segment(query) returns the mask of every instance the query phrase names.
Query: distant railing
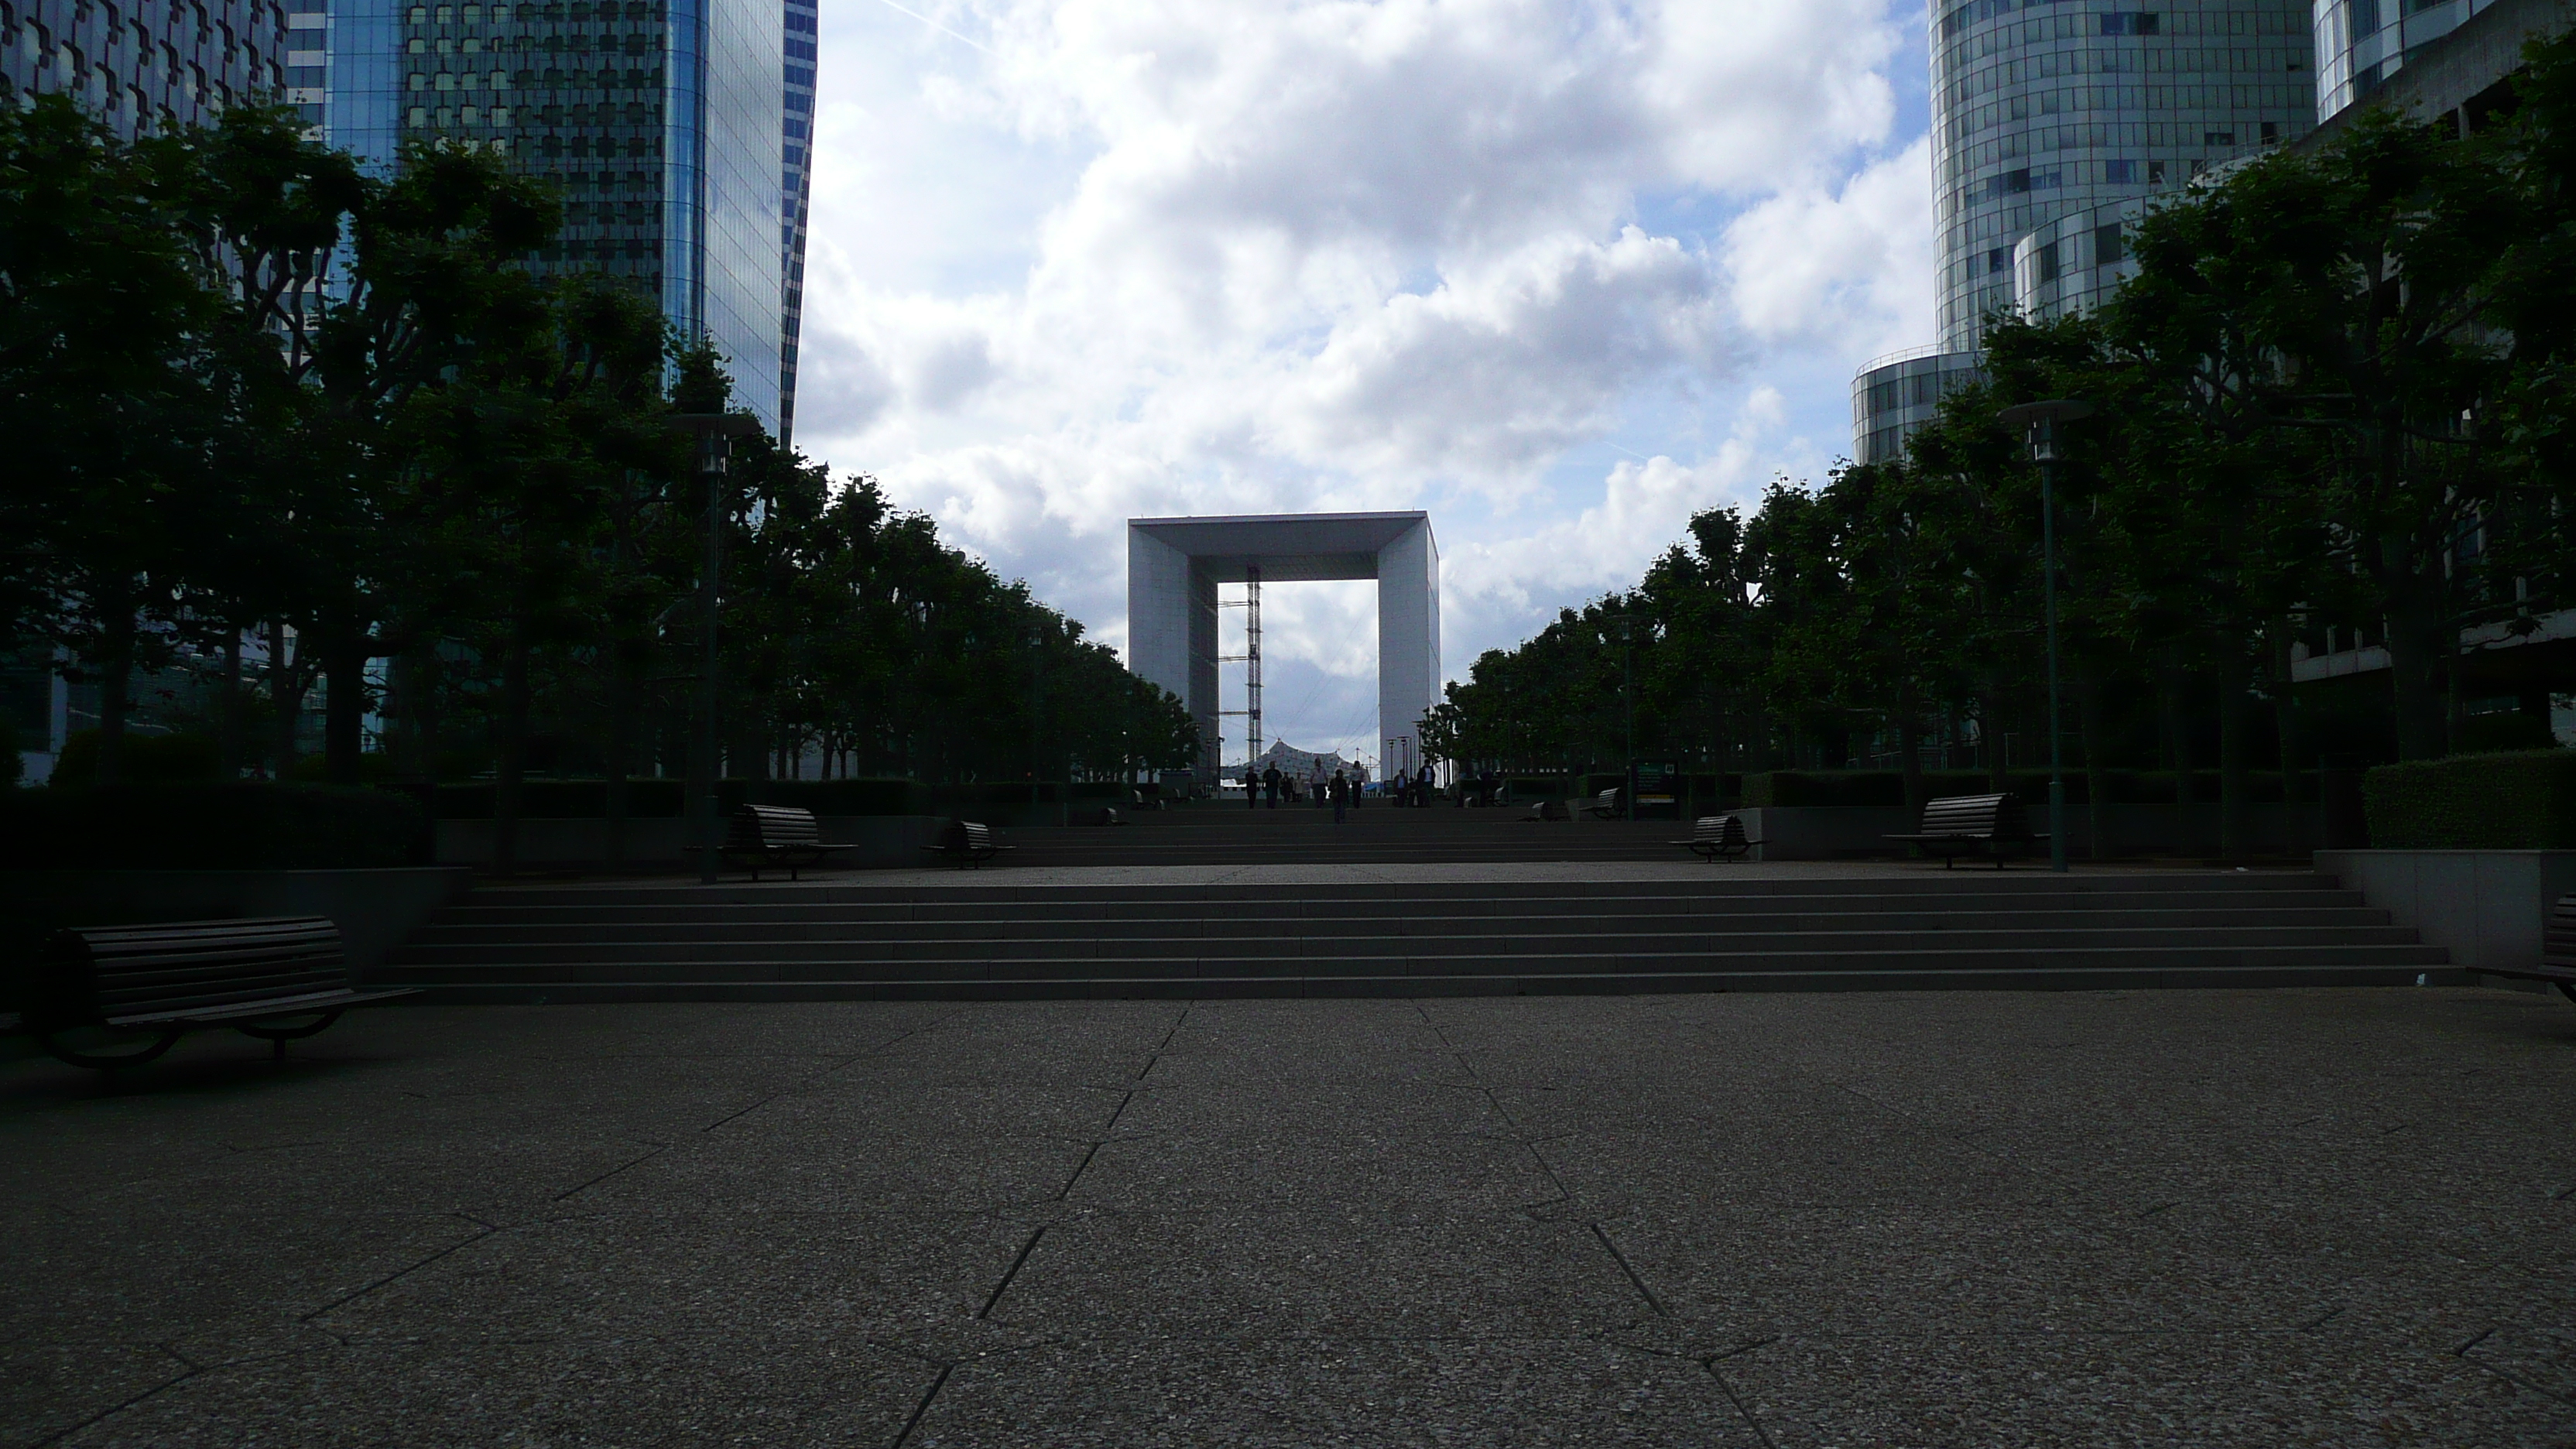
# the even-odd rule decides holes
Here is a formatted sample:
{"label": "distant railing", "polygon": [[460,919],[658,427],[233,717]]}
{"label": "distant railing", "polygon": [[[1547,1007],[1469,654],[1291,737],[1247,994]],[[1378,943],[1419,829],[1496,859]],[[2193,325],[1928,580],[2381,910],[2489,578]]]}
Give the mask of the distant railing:
{"label": "distant railing", "polygon": [[[1957,351],[1939,344],[1925,344],[1888,353],[1871,360],[1858,369],[1856,376],[1867,374],[1888,366]],[[1971,351],[1961,355],[1975,356],[1975,352]]]}

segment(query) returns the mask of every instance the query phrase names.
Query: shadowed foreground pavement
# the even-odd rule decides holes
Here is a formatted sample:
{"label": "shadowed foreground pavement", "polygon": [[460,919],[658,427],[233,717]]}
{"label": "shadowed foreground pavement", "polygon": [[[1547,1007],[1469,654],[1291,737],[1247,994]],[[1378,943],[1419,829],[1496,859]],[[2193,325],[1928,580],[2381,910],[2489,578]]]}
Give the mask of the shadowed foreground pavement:
{"label": "shadowed foreground pavement", "polygon": [[2534,994],[2430,989],[1295,1001],[426,1008],[353,1016],[276,1068],[247,1038],[205,1035],[114,1087],[42,1060],[0,1065],[8,1294],[0,1311],[0,1443],[100,1445],[1420,1445],[2576,1444],[2576,1011]]}

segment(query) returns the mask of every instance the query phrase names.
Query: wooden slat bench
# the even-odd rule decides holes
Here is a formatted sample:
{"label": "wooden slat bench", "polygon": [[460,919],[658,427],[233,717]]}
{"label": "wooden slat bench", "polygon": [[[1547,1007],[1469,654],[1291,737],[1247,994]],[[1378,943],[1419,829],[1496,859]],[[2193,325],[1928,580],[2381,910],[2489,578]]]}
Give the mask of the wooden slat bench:
{"label": "wooden slat bench", "polygon": [[1991,855],[2000,871],[2009,853],[2026,852],[2049,837],[2030,832],[2026,810],[2017,796],[2006,793],[1933,799],[1926,804],[1918,834],[1885,836],[1891,841],[1916,844],[1943,856],[1945,869],[1953,867],[1957,855],[1979,850]]}
{"label": "wooden slat bench", "polygon": [[995,842],[991,828],[976,821],[952,820],[946,825],[937,844],[923,846],[924,850],[951,858],[962,869],[970,865],[978,866],[1013,847]]}
{"label": "wooden slat bench", "polygon": [[1694,853],[1713,861],[1721,859],[1731,860],[1745,858],[1751,848],[1767,842],[1750,840],[1740,817],[1732,813],[1720,816],[1702,817],[1696,821],[1693,838],[1670,843],[1685,845]]}
{"label": "wooden slat bench", "polygon": [[803,808],[745,804],[734,811],[720,855],[724,861],[749,869],[756,882],[763,868],[786,867],[795,881],[802,866],[823,863],[832,853],[853,849],[848,845],[823,844],[814,813]]}
{"label": "wooden slat bench", "polygon": [[2483,965],[2470,968],[2474,973],[2543,982],[2553,985],[2572,1002],[2576,1002],[2576,892],[2558,896],[2544,924],[2543,943],[2540,964],[2534,969],[2498,969]]}
{"label": "wooden slat bench", "polygon": [[[331,1025],[343,1011],[418,993],[408,989],[360,991],[349,983],[339,931],[328,918],[308,916],[221,920],[67,929],[52,936],[40,967],[29,1025],[48,1052],[73,1065],[102,1069],[141,1064],[161,1056],[188,1030],[229,1027],[271,1042],[275,1056],[283,1057],[286,1041],[311,1035]],[[122,1051],[87,1051],[77,1040],[95,1030],[117,1039]]]}

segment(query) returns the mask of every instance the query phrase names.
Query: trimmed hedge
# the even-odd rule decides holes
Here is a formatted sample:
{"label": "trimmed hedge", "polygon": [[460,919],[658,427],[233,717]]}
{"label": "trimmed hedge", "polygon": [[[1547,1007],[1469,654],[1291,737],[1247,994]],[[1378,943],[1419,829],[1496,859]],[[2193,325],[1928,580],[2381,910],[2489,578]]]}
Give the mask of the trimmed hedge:
{"label": "trimmed hedge", "polygon": [[2576,750],[2552,749],[2464,755],[2374,767],[2364,773],[2362,786],[2371,847],[2386,849],[2576,849]]}
{"label": "trimmed hedge", "polygon": [[[120,783],[136,784],[213,783],[221,778],[218,743],[213,739],[185,734],[153,735],[127,733],[120,752]],[[46,783],[58,787],[86,787],[95,781],[101,733],[95,728],[70,733]]]}
{"label": "trimmed hedge", "polygon": [[[1849,771],[1776,771],[1744,775],[1742,800],[1745,808],[1838,807],[1901,808],[1904,803],[1902,773],[1895,771],[1857,770]],[[2106,772],[2106,804],[2172,804],[2178,801],[2179,773],[2117,770]],[[1925,771],[1927,798],[1989,793],[1992,787],[1986,771]],[[2048,776],[2045,770],[2014,769],[2008,774],[2006,788],[2030,804],[2047,800]],[[2283,798],[2283,778],[2279,771],[2249,771],[2246,792],[2250,803],[2279,803]],[[2219,799],[2219,773],[2214,770],[2190,771],[2194,803],[2212,805]],[[2088,803],[2087,780],[2084,770],[2070,765],[2063,776],[2069,805]]]}
{"label": "trimmed hedge", "polygon": [[395,867],[429,863],[429,819],[420,805],[399,795],[367,789],[257,783],[77,786],[0,791],[0,869],[290,869]]}
{"label": "trimmed hedge", "polygon": [[[762,782],[728,779],[717,784],[720,811],[728,814],[749,798],[766,804],[804,808],[820,816],[867,817],[944,814],[962,808],[1027,806],[1031,799],[1027,783],[997,782],[935,787],[904,779],[783,780]],[[523,785],[522,819],[595,819],[606,817],[606,782],[594,780],[530,780]],[[636,778],[627,783],[628,814],[632,818],[672,818],[686,813],[685,781],[666,778]],[[489,781],[436,786],[433,809],[439,819],[482,820],[494,817],[495,788]],[[1131,787],[1117,782],[1043,783],[1039,787],[1039,804],[1084,800],[1124,804]]]}

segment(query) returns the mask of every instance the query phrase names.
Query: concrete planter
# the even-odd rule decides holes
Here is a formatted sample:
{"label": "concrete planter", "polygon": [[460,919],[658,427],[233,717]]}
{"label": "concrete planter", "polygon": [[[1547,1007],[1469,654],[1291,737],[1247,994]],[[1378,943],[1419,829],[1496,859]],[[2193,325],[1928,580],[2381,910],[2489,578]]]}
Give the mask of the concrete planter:
{"label": "concrete planter", "polygon": [[2552,902],[2561,894],[2576,890],[2576,851],[2502,850],[2338,850],[2315,852],[2316,870],[2334,876],[2345,888],[2360,890],[2371,905],[2388,910],[2396,924],[2415,928],[2426,943],[2449,948],[2454,965],[2474,971],[2482,965],[2524,970],[2539,964],[2544,923]]}
{"label": "concrete planter", "polygon": [[469,871],[453,866],[339,870],[20,871],[0,877],[0,921],[7,923],[0,943],[15,960],[25,961],[55,929],[76,926],[264,916],[318,915],[330,918],[340,929],[351,971],[362,975],[435,910],[462,895],[470,882]]}
{"label": "concrete planter", "polygon": [[[1757,859],[1775,860],[1885,857],[1902,851],[1885,836],[1913,832],[1919,819],[1900,807],[1768,807],[1741,811],[1749,836],[1771,842],[1754,853]],[[2112,856],[2216,854],[2220,839],[2220,810],[2215,804],[2175,805],[2111,804],[2103,812],[2107,848]],[[2264,855],[2299,855],[2315,848],[2320,817],[2316,805],[2272,803],[2245,807],[2247,848]],[[2070,858],[2083,861],[2091,856],[2090,820],[2083,806],[2068,806],[2066,823]],[[2046,832],[2046,802],[2028,802],[2033,830]]]}
{"label": "concrete planter", "polygon": [[[921,848],[932,843],[945,816],[823,816],[817,822],[825,842],[857,847],[835,856],[835,866],[871,869],[919,866],[927,859]],[[609,821],[596,818],[524,820],[519,823],[517,859],[522,866],[596,866],[610,860]],[[623,858],[630,865],[677,865],[687,857],[687,821],[673,817],[630,819],[626,825]],[[436,858],[442,864],[488,867],[493,861],[495,830],[491,820],[438,820]]]}

